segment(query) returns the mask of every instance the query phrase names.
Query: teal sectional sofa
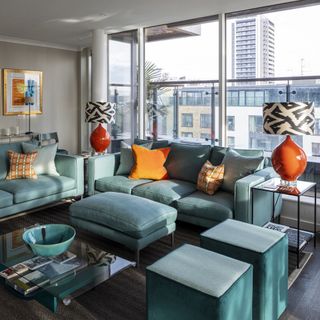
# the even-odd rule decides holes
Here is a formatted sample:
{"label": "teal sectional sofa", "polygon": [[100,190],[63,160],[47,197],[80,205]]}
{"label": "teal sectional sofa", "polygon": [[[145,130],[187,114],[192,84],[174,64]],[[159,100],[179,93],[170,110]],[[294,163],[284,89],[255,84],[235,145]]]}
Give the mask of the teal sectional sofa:
{"label": "teal sectional sofa", "polygon": [[12,150],[16,152],[22,153],[22,147],[21,143],[13,143],[0,145],[0,218],[6,217],[18,213],[32,209],[58,201],[66,198],[80,196],[83,194],[83,157],[60,154],[56,154],[55,163],[59,176],[41,175],[36,180],[29,179],[5,180],[9,167],[9,162],[7,154],[8,150]]}
{"label": "teal sectional sofa", "polygon": [[[255,224],[260,226],[271,220],[272,214],[272,193],[255,191],[254,200],[254,214],[252,222],[251,207],[251,187],[269,179],[276,175],[272,168],[264,168],[264,160],[255,172],[239,179],[230,185],[230,179],[226,178],[229,184],[220,189],[212,196],[197,190],[196,185],[198,174],[204,162],[208,159],[214,166],[223,162],[227,152],[227,148],[215,146],[171,143],[171,151],[165,165],[168,171],[170,179],[159,181],[129,179],[127,175],[117,175],[117,171],[120,161],[120,154],[109,154],[101,156],[91,157],[88,164],[89,174],[89,179],[88,183],[89,195],[108,191],[121,192],[149,199],[175,207],[178,212],[178,220],[209,228],[229,218]],[[248,150],[234,149],[238,154],[248,157],[248,164],[253,157],[263,157],[263,150]],[[225,177],[229,176],[232,166],[236,168],[240,165],[246,166],[246,162],[238,160],[229,166],[229,172],[225,172]],[[275,198],[275,217],[280,213],[282,203],[281,198]]]}

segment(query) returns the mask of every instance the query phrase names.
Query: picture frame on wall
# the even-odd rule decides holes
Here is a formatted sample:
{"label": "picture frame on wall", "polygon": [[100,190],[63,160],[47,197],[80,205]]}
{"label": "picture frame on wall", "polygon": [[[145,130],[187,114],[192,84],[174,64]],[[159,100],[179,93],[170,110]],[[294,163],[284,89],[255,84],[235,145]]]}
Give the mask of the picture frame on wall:
{"label": "picture frame on wall", "polygon": [[14,115],[29,115],[29,105],[27,102],[30,97],[32,98],[32,103],[30,103],[30,114],[35,114],[37,115],[42,114],[42,71],[36,71],[17,69],[3,69],[3,115],[7,116]]}

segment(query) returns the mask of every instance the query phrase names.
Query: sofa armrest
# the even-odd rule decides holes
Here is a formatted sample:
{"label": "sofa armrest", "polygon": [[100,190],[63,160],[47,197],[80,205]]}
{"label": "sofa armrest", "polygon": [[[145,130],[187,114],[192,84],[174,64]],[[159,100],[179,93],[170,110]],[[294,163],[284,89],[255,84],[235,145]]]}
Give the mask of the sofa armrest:
{"label": "sofa armrest", "polygon": [[68,155],[57,153],[55,159],[55,163],[58,173],[63,176],[69,177],[75,179],[76,183],[76,196],[78,196],[83,195],[84,191],[84,166],[83,157],[75,155]]}
{"label": "sofa armrest", "polygon": [[[252,195],[251,188],[263,182],[272,178],[277,177],[277,175],[272,167],[268,167],[255,173],[238,180],[235,184],[234,195],[234,219],[262,226],[266,223],[271,220],[272,216],[273,204],[272,205],[273,197],[272,192],[257,190],[254,191],[254,200],[253,204],[254,206],[253,210],[254,214],[252,222]],[[276,193],[274,197],[275,211],[275,216],[279,216],[282,206],[282,196]]]}
{"label": "sofa armrest", "polygon": [[90,157],[88,161],[88,194],[92,196],[95,192],[95,181],[102,178],[107,177],[114,176],[118,167],[120,159],[120,153],[115,153],[113,154],[109,154]]}

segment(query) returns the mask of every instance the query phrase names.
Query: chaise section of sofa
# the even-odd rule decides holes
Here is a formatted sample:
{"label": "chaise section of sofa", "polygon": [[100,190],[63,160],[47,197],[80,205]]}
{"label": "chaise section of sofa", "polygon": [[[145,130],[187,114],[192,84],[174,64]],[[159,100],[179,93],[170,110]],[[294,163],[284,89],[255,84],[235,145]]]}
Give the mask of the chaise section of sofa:
{"label": "chaise section of sofa", "polygon": [[57,154],[55,158],[55,163],[59,176],[43,175],[38,175],[38,179],[27,179],[5,180],[9,167],[9,163],[7,155],[7,150],[13,150],[17,152],[22,152],[21,143],[13,143],[0,145],[0,218],[6,217],[18,213],[29,210],[67,198],[81,196],[83,193],[83,158],[78,156]]}
{"label": "chaise section of sofa", "polygon": [[[175,207],[178,211],[178,220],[209,228],[229,218],[260,225],[266,224],[272,218],[272,195],[265,192],[255,191],[254,210],[255,214],[252,220],[251,207],[251,188],[256,185],[277,175],[270,167],[264,168],[263,160],[257,171],[236,181],[232,192],[220,189],[212,196],[197,190],[196,186],[198,173],[207,159],[214,165],[219,165],[223,160],[228,148],[216,147],[205,145],[195,145],[176,143],[172,143],[169,156],[165,165],[169,175],[169,180],[154,181],[146,180],[133,180],[123,175],[116,175],[120,160],[120,154],[111,154],[93,157],[89,158],[89,194],[111,191],[126,193],[149,199]],[[255,150],[235,149],[240,155],[250,157],[258,157],[263,156],[263,151]],[[275,200],[276,217],[281,209],[281,198]]]}

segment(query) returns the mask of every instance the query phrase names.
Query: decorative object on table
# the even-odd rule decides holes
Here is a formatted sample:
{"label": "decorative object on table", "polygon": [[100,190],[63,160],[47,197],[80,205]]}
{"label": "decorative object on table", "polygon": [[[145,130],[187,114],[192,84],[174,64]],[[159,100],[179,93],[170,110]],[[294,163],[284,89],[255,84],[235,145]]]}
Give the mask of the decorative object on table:
{"label": "decorative object on table", "polygon": [[33,132],[31,130],[31,106],[34,105],[35,101],[34,97],[32,96],[26,96],[25,99],[25,104],[29,106],[28,121],[28,132],[27,130],[26,134],[32,134]]}
{"label": "decorative object on table", "polygon": [[85,110],[86,118],[86,122],[91,123],[97,123],[99,124],[95,130],[91,133],[90,142],[94,150],[98,153],[103,153],[107,149],[110,144],[111,139],[110,135],[106,129],[101,125],[104,123],[110,124],[115,123],[115,108],[116,104],[108,102],[87,102]]}
{"label": "decorative object on table", "polygon": [[314,105],[313,102],[294,102],[282,103],[266,103],[263,108],[264,128],[264,133],[279,135],[286,135],[286,139],[274,149],[271,157],[273,168],[281,176],[281,184],[285,186],[295,186],[298,178],[305,170],[307,163],[307,157],[303,149],[294,142],[290,135],[312,135],[314,131],[315,119]]}
{"label": "decorative object on table", "polygon": [[18,135],[20,134],[20,130],[19,126],[13,126],[11,127],[10,128],[10,135]]}
{"label": "decorative object on table", "polygon": [[[3,69],[3,115],[29,115],[42,114],[42,71],[34,71],[15,69]],[[27,99],[31,97],[33,98],[33,104]]]}
{"label": "decorative object on table", "polygon": [[88,263],[90,265],[100,265],[104,266],[109,265],[115,262],[116,260],[116,256],[113,254],[100,250],[94,248],[87,244],[86,247],[86,251]]}
{"label": "decorative object on table", "polygon": [[36,158],[38,153],[37,152],[33,152],[26,154],[18,153],[10,150],[8,151],[8,155],[10,166],[10,168],[8,173],[5,180],[27,179],[36,179],[38,178],[36,173],[33,167],[33,164]]}
{"label": "decorative object on table", "polygon": [[76,233],[75,229],[69,225],[59,224],[49,224],[45,225],[39,226],[26,230],[23,235],[23,239],[26,245],[32,250],[34,254],[45,257],[52,256],[56,256],[61,254],[68,250],[75,237]]}

